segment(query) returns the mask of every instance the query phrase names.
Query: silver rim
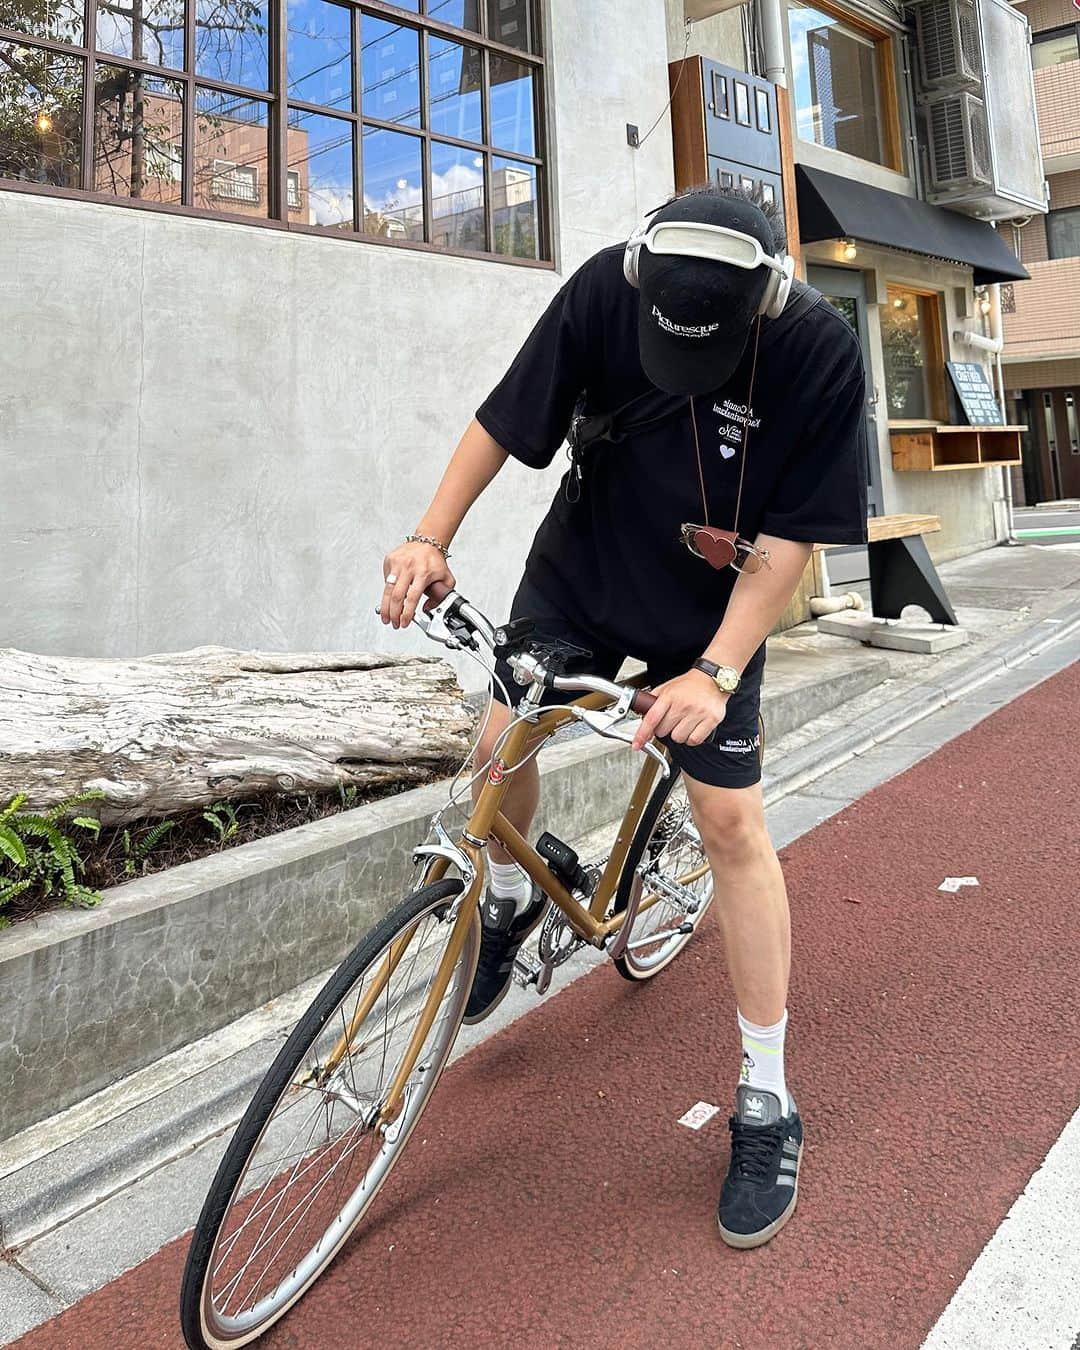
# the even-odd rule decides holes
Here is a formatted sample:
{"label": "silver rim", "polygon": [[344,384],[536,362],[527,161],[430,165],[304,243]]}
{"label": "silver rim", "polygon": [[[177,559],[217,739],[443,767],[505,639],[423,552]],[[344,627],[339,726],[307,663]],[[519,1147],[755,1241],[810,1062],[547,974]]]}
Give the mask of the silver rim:
{"label": "silver rim", "polygon": [[[713,881],[701,840],[693,821],[685,790],[678,784],[662,809],[639,861],[632,884],[631,897],[658,895],[660,899],[635,917],[623,958],[632,973],[652,974],[670,962],[693,936],[692,931],[682,931],[688,923],[695,929],[713,900]],[[682,880],[702,867],[706,868],[702,876],[685,885]]]}
{"label": "silver rim", "polygon": [[[201,1316],[204,1337],[211,1347],[235,1347],[255,1338],[297,1301],[335,1255],[365,1213],[407,1141],[446,1062],[460,1026],[479,948],[479,920],[473,923],[440,1008],[406,1088],[403,1110],[384,1131],[374,1127],[380,1104],[396,1072],[452,930],[457,909],[443,900],[402,927],[365,967],[308,1048],[250,1152],[215,1239],[202,1289]],[[402,958],[352,1040],[353,1049],[330,1076],[319,1067],[346,1030],[391,944],[410,929],[416,929]]]}

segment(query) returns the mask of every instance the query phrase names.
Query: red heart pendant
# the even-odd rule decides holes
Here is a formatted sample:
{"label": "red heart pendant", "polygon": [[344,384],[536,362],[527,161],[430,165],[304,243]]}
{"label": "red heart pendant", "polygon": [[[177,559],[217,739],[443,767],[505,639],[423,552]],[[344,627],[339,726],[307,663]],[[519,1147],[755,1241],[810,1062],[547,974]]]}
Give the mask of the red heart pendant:
{"label": "red heart pendant", "polygon": [[724,531],[710,527],[703,527],[694,533],[693,539],[694,547],[713,568],[720,570],[732,563],[736,556],[735,540],[737,535],[732,531]]}

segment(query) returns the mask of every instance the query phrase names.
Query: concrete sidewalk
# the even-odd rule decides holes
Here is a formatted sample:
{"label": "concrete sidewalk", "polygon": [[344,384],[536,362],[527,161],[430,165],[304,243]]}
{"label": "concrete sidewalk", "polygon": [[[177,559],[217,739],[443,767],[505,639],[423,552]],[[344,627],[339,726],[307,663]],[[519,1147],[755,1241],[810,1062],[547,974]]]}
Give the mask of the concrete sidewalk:
{"label": "concrete sidewalk", "polygon": [[[190,1225],[233,1123],[319,976],[294,992],[128,1078],[0,1147],[0,1219],[7,1223],[6,1241],[22,1248],[9,1264],[0,1263],[0,1345],[141,1261]],[[773,707],[786,706],[791,724],[786,734],[771,738],[766,761],[767,816],[777,845],[781,847],[1078,656],[1080,640],[1055,641],[1073,629],[1080,636],[1080,548],[1028,546],[973,555],[939,569],[970,637],[969,645],[934,657],[864,648],[851,640],[820,635],[812,624],[770,640],[768,688]],[[796,708],[817,676],[825,670],[857,692],[842,705],[801,724]],[[517,994],[491,1020],[461,1039],[459,1054],[538,1004],[533,996]],[[561,988],[605,958],[588,950],[556,974]]]}

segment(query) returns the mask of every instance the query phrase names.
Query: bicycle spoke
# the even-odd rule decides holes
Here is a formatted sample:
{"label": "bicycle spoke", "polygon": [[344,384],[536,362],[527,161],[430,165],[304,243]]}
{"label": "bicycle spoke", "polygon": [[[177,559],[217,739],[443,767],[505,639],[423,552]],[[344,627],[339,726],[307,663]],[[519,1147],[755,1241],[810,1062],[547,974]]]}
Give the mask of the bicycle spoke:
{"label": "bicycle spoke", "polygon": [[276,1104],[268,1109],[237,1174],[207,1260],[200,1314],[218,1344],[229,1345],[268,1324],[313,1280],[363,1215],[412,1129],[454,1041],[468,991],[464,971],[472,972],[480,928],[476,920],[443,994],[403,1087],[392,1126],[376,1125],[389,1083],[398,1077],[444,960],[455,921],[446,922],[445,902],[429,901],[429,910],[415,910],[342,988],[331,1007],[316,1015],[315,1028],[285,1071]]}

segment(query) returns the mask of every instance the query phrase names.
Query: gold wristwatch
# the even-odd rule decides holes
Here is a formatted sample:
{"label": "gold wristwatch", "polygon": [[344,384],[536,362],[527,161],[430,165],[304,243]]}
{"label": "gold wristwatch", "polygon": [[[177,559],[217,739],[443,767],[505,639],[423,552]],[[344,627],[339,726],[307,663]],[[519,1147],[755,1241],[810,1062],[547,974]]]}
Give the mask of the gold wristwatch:
{"label": "gold wristwatch", "polygon": [[727,694],[733,694],[738,688],[741,682],[741,677],[738,671],[732,667],[718,664],[703,657],[695,661],[692,668],[699,670],[708,675],[714,682],[720,691]]}

